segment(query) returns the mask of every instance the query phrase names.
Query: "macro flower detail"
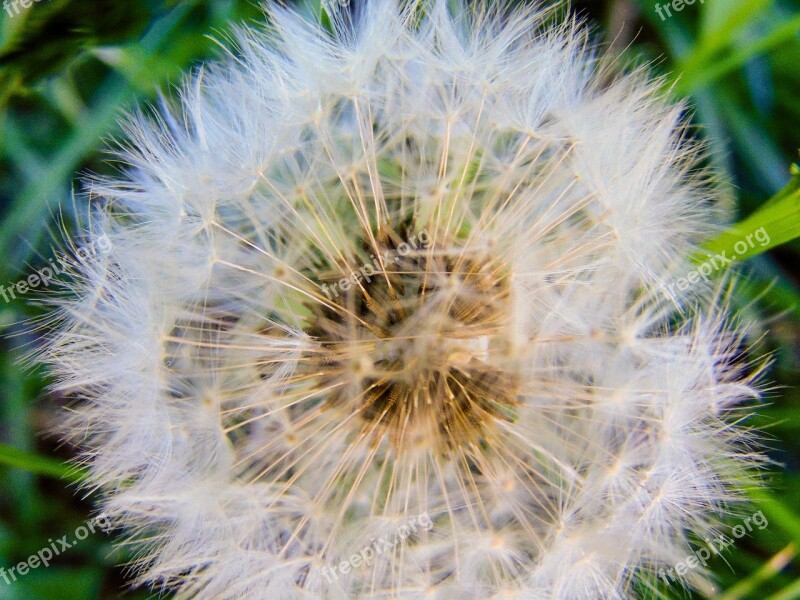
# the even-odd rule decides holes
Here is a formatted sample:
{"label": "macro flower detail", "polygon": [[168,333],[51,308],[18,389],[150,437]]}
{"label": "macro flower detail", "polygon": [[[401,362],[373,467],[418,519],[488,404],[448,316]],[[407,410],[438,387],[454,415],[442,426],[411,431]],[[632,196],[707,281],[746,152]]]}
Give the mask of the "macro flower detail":
{"label": "macro flower detail", "polygon": [[[619,73],[610,60],[592,54],[584,28],[543,7],[469,6],[442,0],[371,0],[332,10],[329,29],[292,10],[271,7],[264,30],[242,29],[232,55],[197,72],[184,86],[177,106],[131,118],[118,157],[127,167],[123,176],[90,181],[94,231],[109,236],[111,251],[80,266],[76,295],[59,299],[41,360],[49,364],[58,388],[76,398],[63,429],[79,449],[103,508],[136,551],[139,583],[161,586],[186,599],[415,598],[636,598],[662,567],[675,565],[689,553],[691,535],[710,537],[760,461],[741,421],[746,401],[758,397],[758,370],[742,364],[744,332],[734,329],[719,285],[701,283],[679,297],[671,284],[693,268],[689,258],[725,218],[713,176],[701,169],[702,151],[685,135],[681,107],[670,104],[645,72]],[[701,568],[686,575],[686,585],[703,585]]]}

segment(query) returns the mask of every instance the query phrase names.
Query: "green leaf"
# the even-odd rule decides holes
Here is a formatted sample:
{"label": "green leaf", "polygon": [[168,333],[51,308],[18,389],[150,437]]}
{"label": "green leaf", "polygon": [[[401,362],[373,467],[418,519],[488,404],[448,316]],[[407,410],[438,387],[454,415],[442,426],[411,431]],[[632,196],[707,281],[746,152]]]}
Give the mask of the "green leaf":
{"label": "green leaf", "polygon": [[774,495],[760,488],[754,488],[749,491],[750,498],[758,505],[766,516],[771,527],[775,526],[785,532],[796,544],[800,545],[800,516],[780,499]]}
{"label": "green leaf", "polygon": [[701,65],[717,52],[733,44],[735,36],[742,28],[767,10],[771,10],[774,0],[739,0],[726,2],[704,2],[702,6],[702,34],[696,49],[684,65],[687,69]]}
{"label": "green leaf", "polygon": [[0,445],[0,464],[13,468],[21,469],[36,474],[78,482],[85,478],[85,472],[55,459],[28,452],[22,451],[7,445]]}
{"label": "green leaf", "polygon": [[781,591],[773,595],[769,596],[766,600],[795,600],[800,599],[800,580],[796,580],[796,581],[785,588]]}
{"label": "green leaf", "polygon": [[691,59],[689,63],[683,63],[684,73],[678,83],[678,90],[688,92],[712,82],[742,66],[755,56],[762,54],[795,37],[800,28],[800,16],[796,16],[780,25],[768,34],[742,47],[718,60],[711,61],[709,57],[701,56],[704,61],[700,67],[696,66],[695,59]]}
{"label": "green leaf", "polygon": [[768,561],[755,572],[737,584],[720,595],[716,596],[716,600],[739,600],[749,597],[763,587],[764,583],[772,579],[781,572],[790,561],[796,556],[797,551],[793,543],[788,545]]}
{"label": "green leaf", "polygon": [[[704,245],[704,249],[707,253],[727,258],[732,262],[748,259],[800,237],[800,170],[795,164],[792,168],[793,178],[785,188],[753,214]],[[704,262],[707,257],[702,254],[695,257],[696,262]]]}

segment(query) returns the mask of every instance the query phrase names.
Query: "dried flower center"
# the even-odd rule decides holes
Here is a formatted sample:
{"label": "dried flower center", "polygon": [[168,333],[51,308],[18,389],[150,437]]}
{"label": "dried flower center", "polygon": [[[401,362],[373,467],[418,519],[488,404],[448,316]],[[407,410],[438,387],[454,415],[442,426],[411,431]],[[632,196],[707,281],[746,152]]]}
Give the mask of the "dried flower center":
{"label": "dried flower center", "polygon": [[489,435],[496,419],[513,420],[519,380],[508,358],[509,344],[506,337],[510,298],[509,268],[488,256],[465,252],[438,252],[433,246],[403,242],[389,235],[372,243],[380,252],[370,254],[371,260],[344,280],[324,279],[328,302],[310,307],[313,317],[307,330],[319,343],[319,353],[310,364],[323,365],[322,388],[332,390],[327,399],[328,405],[356,409],[363,422],[363,432],[378,442],[386,436],[397,449],[420,440],[436,445],[442,451],[477,442]]}

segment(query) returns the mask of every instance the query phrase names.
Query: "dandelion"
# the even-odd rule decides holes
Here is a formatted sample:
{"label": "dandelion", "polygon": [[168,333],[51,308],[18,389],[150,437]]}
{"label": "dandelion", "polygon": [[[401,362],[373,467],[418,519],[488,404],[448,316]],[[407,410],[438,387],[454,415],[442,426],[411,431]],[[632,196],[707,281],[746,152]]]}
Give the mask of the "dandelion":
{"label": "dandelion", "polygon": [[[182,90],[179,106],[131,117],[119,157],[127,167],[118,179],[91,181],[95,228],[114,244],[109,254],[80,266],[72,296],[59,299],[41,360],[50,365],[58,388],[76,398],[64,427],[90,472],[89,485],[135,552],[139,580],[189,599],[400,598],[628,598],[647,588],[657,572],[689,555],[691,535],[707,538],[741,492],[759,458],[749,448],[742,402],[758,396],[755,370],[741,363],[743,332],[733,327],[720,287],[701,283],[688,292],[674,292],[671,283],[691,269],[688,257],[725,217],[713,176],[699,167],[703,152],[685,134],[681,107],[670,104],[641,69],[627,74],[591,52],[584,28],[552,9],[425,0],[371,0],[332,9],[329,29],[289,9],[269,8],[269,26],[239,31],[236,53],[197,72]],[[362,562],[351,557],[424,513],[432,527],[417,528]],[[683,583],[702,586],[706,575],[697,569]]]}

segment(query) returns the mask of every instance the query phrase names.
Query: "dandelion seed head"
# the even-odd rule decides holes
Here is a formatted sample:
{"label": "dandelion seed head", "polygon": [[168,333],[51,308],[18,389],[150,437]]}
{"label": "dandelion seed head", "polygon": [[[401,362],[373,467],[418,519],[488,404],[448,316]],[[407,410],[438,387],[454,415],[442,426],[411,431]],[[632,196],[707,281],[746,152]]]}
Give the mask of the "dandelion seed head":
{"label": "dandelion seed head", "polygon": [[644,70],[626,74],[591,50],[584,27],[541,7],[465,6],[443,0],[372,0],[331,11],[331,32],[291,10],[271,7],[265,29],[241,29],[235,52],[189,78],[175,107],[130,118],[120,156],[128,170],[117,179],[91,181],[91,196],[104,199],[95,224],[114,244],[108,256],[84,266],[73,296],[59,299],[41,360],[50,365],[58,387],[79,398],[64,423],[65,435],[79,446],[101,505],[134,548],[140,581],[194,600],[326,598],[629,598],[644,578],[688,555],[690,532],[703,536],[736,500],[759,459],[743,426],[743,402],[758,397],[758,368],[742,364],[744,332],[732,324],[720,286],[700,283],[685,293],[671,285],[691,268],[688,257],[724,218],[713,176],[701,168],[702,151],[684,132],[682,109],[667,102]]}

